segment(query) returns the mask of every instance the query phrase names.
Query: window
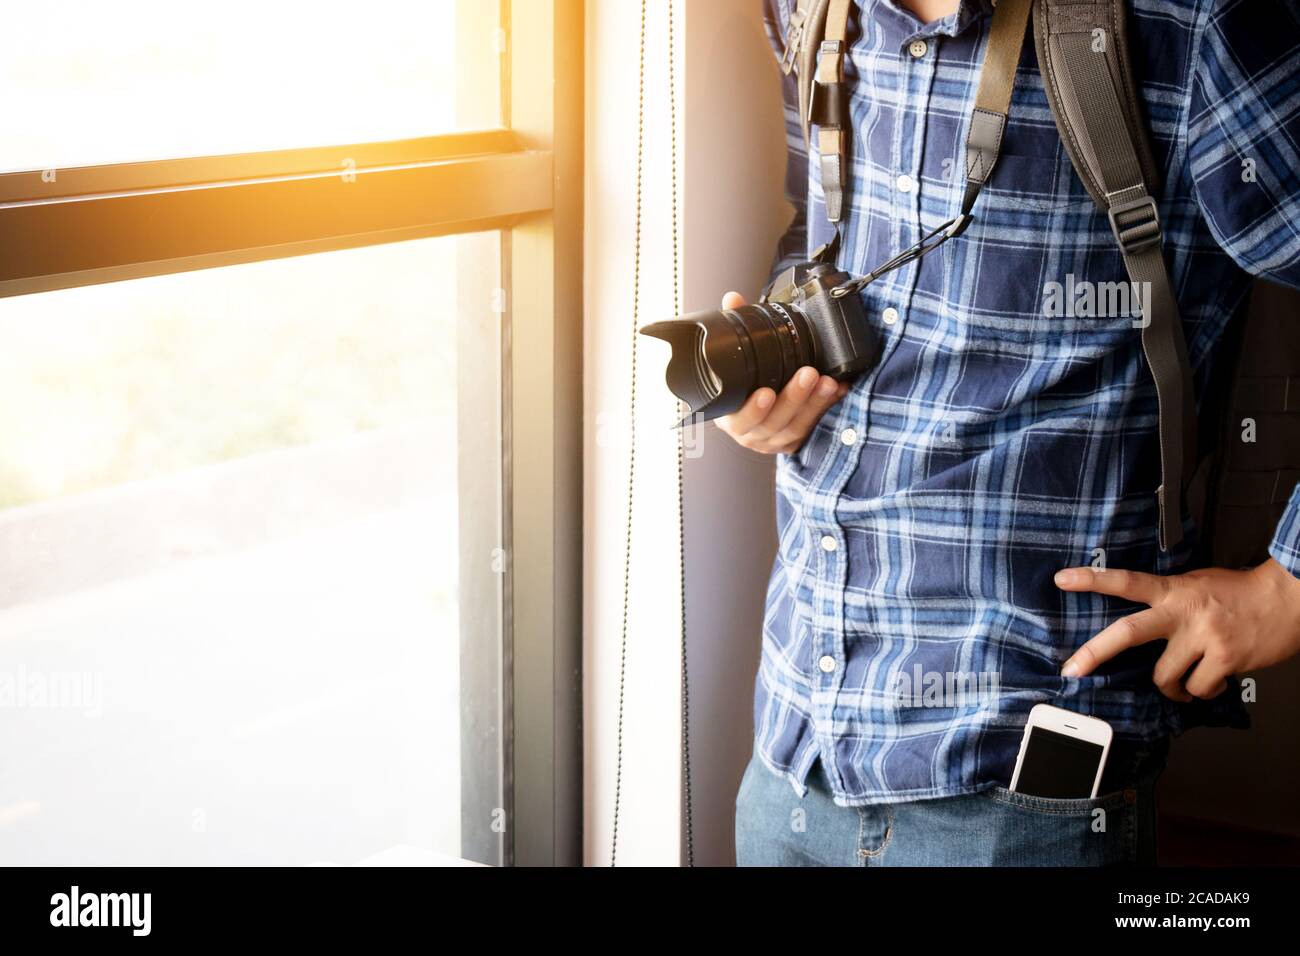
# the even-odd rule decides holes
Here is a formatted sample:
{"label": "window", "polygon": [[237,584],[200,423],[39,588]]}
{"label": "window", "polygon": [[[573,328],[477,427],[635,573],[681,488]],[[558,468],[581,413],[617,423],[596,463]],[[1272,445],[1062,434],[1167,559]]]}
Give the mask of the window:
{"label": "window", "polygon": [[581,2],[447,0],[414,7],[378,2],[364,18],[276,14],[235,2],[214,21],[139,0],[109,10],[84,2],[60,9],[61,27],[32,23],[0,40],[0,95],[16,107],[0,141],[0,262],[0,711],[9,772],[0,779],[0,856],[13,862],[72,864],[398,862],[459,858],[489,863],[569,863],[579,861],[579,543],[565,530],[579,525],[580,220],[581,182]]}
{"label": "window", "polygon": [[504,44],[499,11],[491,2],[372,0],[363,9],[311,8],[253,0],[232,0],[190,17],[165,0],[134,0],[116,5],[94,0],[63,0],[57,11],[19,4],[6,12],[6,29],[0,36],[0,82],[8,108],[0,144],[5,169],[65,167],[360,141],[374,142],[502,125],[499,56]]}

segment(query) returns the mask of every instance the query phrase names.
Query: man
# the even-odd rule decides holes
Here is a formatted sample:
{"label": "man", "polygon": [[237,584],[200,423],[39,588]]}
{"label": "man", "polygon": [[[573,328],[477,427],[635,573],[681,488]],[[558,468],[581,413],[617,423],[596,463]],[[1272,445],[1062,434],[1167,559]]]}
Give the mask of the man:
{"label": "man", "polygon": [[[1045,315],[1048,283],[1122,281],[1127,277],[1110,228],[1070,166],[1048,108],[1032,42],[1024,44],[999,160],[963,235],[860,292],[883,346],[880,363],[849,386],[802,369],[779,395],[762,388],[720,426],[746,448],[778,455],[778,554],[770,581],[755,704],[756,749],[737,798],[737,850],[740,864],[1096,864],[1154,862],[1154,787],[1169,737],[1196,723],[1243,723],[1236,675],[1276,663],[1300,651],[1300,489],[1292,495],[1264,564],[1252,570],[1188,570],[1195,532],[1168,552],[1158,550],[1155,489],[1160,480],[1155,389],[1130,315]],[[1263,5],[1237,0],[1132,0],[1128,31],[1162,182],[1156,198],[1198,395],[1213,367],[1216,348],[1254,273],[1296,287],[1300,277],[1300,13],[1294,0]],[[853,134],[838,266],[861,275],[957,213],[964,184],[962,150],[992,12],[991,0],[859,0],[851,13],[845,67]],[[1102,718],[1116,736],[1098,800],[1044,800],[1007,790],[1028,711],[1042,701]],[[801,128],[793,76],[783,81],[789,158],[786,193],[797,211],[772,272],[804,259],[834,235]],[[780,56],[796,0],[764,0],[768,32]],[[932,674],[980,689],[962,699],[917,695]]]}

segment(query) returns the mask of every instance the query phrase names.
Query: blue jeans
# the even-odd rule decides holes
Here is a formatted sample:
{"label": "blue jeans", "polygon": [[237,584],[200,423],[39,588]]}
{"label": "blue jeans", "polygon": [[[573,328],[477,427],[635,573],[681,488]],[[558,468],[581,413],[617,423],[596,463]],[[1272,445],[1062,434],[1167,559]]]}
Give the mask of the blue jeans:
{"label": "blue jeans", "polygon": [[744,775],[736,800],[736,845],[738,866],[1070,866],[1149,865],[1155,864],[1155,784],[1164,765],[1168,741],[1152,745],[1135,747],[1110,763],[1098,799],[1050,799],[1013,793],[1002,786],[963,796],[860,807],[841,807],[834,804],[820,762],[809,772],[807,793],[801,799],[787,779],[775,775],[754,755]]}

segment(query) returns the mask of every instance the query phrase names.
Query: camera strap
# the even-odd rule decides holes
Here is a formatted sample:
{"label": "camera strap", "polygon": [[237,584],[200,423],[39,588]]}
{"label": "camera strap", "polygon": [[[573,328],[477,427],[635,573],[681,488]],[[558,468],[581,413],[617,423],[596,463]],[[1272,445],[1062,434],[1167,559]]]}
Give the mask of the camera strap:
{"label": "camera strap", "polygon": [[[968,128],[965,163],[966,181],[959,219],[964,217],[968,221],[975,202],[997,161],[1008,116],[1017,68],[1027,32],[1032,0],[1000,0],[995,6],[973,111]],[[957,234],[966,227],[964,222]]]}
{"label": "camera strap", "polygon": [[[886,273],[917,260],[965,231],[972,219],[972,210],[999,157],[1020,55],[1026,38],[1032,0],[999,0],[994,9],[965,146],[965,182],[959,215],[924,235],[919,241],[868,274],[849,281],[832,292],[838,297],[855,292]],[[843,81],[844,40],[849,0],[832,0],[826,14],[826,38],[821,44],[810,98],[809,119],[819,125],[818,145],[821,156],[820,166],[827,217],[835,228],[835,236],[815,253],[812,258],[830,262],[839,247],[844,192],[846,188],[844,152],[848,138],[845,134],[848,124],[847,89]]]}

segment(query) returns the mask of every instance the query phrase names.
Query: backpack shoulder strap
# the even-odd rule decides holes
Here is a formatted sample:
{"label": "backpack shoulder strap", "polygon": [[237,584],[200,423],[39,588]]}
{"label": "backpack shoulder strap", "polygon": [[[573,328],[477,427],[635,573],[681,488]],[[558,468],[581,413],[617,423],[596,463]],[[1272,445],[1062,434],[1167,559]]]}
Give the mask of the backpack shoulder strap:
{"label": "backpack shoulder strap", "polygon": [[1152,193],[1157,184],[1155,165],[1136,90],[1127,42],[1124,0],[1034,0],[1035,44],[1049,104],[1072,164],[1099,206],[1107,213],[1131,282],[1143,291],[1142,346],[1156,386],[1159,411],[1159,444],[1162,479],[1158,492],[1160,548],[1166,551],[1180,542],[1183,487],[1195,464],[1196,417],[1191,375],[1179,311],[1163,256],[1161,225]]}
{"label": "backpack shoulder strap", "polygon": [[849,17],[854,0],[800,0],[791,16],[782,68],[787,74],[793,69],[797,75],[801,121],[806,145],[811,145],[812,125],[816,125],[821,180],[828,219],[837,225],[841,220],[847,167],[846,158],[849,135],[848,97],[843,68]]}
{"label": "backpack shoulder strap", "polygon": [[792,12],[787,29],[784,53],[781,62],[781,69],[785,75],[795,73],[799,99],[800,119],[806,145],[811,141],[811,123],[809,107],[817,51],[825,31],[825,23],[829,0],[797,0],[796,9]]}
{"label": "backpack shoulder strap", "polygon": [[[1046,92],[1068,155],[1092,197],[1102,208],[1107,208],[1105,179],[1100,164],[1108,158],[1104,151],[1107,146],[1119,147],[1122,155],[1112,158],[1114,168],[1106,171],[1111,179],[1120,174],[1130,179],[1140,179],[1153,194],[1161,185],[1132,67],[1124,0],[1035,0],[1035,43]],[[1113,90],[1120,118],[1115,143],[1097,143],[1088,133],[1099,128],[1086,126],[1081,111],[1104,103],[1097,97],[1106,91],[1091,89],[1094,82]],[[1135,161],[1136,168],[1118,169],[1118,165]],[[1111,107],[1112,101],[1106,97],[1104,104]]]}
{"label": "backpack shoulder strap", "polygon": [[832,223],[839,224],[844,212],[844,196],[847,173],[846,155],[851,133],[848,90],[844,83],[843,65],[846,49],[848,17],[853,0],[829,0],[823,38],[818,48],[814,81],[810,94],[809,117],[818,124],[818,148],[821,178],[827,216]]}
{"label": "backpack shoulder strap", "polygon": [[826,202],[827,218],[836,225],[842,219],[849,123],[847,90],[843,81],[843,66],[850,9],[854,0],[799,0],[787,28],[786,46],[781,64],[784,74],[795,71],[799,96],[800,118],[806,145],[811,145],[812,125],[818,125],[818,149],[821,167],[819,171]]}

